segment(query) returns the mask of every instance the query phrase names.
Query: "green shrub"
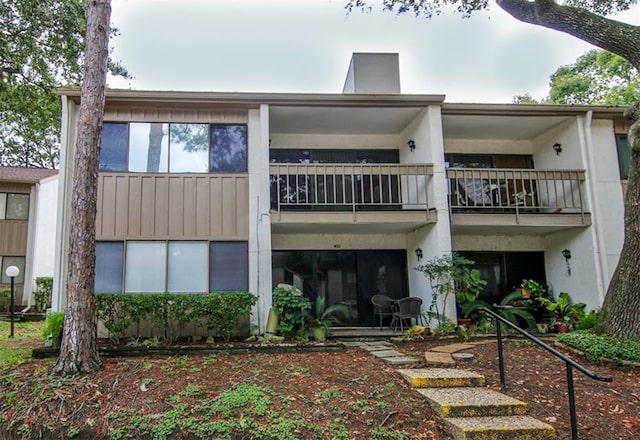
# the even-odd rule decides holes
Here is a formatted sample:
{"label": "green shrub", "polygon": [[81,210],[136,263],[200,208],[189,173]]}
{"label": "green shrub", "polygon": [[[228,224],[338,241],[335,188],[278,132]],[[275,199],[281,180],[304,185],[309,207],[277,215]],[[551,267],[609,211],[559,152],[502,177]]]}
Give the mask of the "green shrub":
{"label": "green shrub", "polygon": [[286,284],[280,284],[273,290],[272,303],[272,307],[277,311],[279,318],[277,332],[288,340],[295,339],[301,339],[306,337],[306,332],[305,323],[310,316],[311,307],[311,303],[309,299],[302,296],[302,292],[295,286]]}
{"label": "green shrub", "polygon": [[0,288],[0,312],[6,312],[9,310],[10,304],[10,297],[11,293],[10,288]]}
{"label": "green shrub", "polygon": [[586,331],[574,331],[574,332],[558,335],[558,340],[585,353],[588,358],[592,360],[609,359],[616,363],[620,363],[626,361],[640,362],[640,340],[622,340],[596,334]]}
{"label": "green shrub", "polygon": [[51,301],[53,281],[53,277],[36,277],[35,280],[36,288],[34,292],[35,307],[37,311],[38,310],[43,311],[51,307]]}
{"label": "green shrub", "polygon": [[198,327],[205,327],[215,336],[228,340],[237,333],[238,324],[246,321],[257,300],[255,296],[247,292],[192,294],[172,294],[168,293],[131,295],[115,294],[100,294],[95,296],[96,304],[96,315],[102,322],[109,333],[110,338],[117,340],[124,337],[132,326],[142,321],[148,321],[156,332],[166,339],[175,339],[179,336],[181,327],[188,323],[193,323]]}
{"label": "green shrub", "polygon": [[64,321],[64,312],[54,312],[47,314],[44,326],[42,330],[42,335],[45,341],[51,341],[51,344],[55,347],[60,345],[61,339],[63,331]]}
{"label": "green shrub", "polygon": [[599,310],[593,310],[586,313],[579,317],[574,326],[576,330],[589,330],[593,328],[598,324],[599,320]]}

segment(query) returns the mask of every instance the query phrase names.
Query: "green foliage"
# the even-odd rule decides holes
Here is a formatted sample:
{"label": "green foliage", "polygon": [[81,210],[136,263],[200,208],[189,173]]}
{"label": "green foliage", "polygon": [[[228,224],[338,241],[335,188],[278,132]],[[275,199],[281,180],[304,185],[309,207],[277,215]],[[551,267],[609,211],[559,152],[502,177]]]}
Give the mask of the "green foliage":
{"label": "green foliage", "polygon": [[585,353],[588,358],[592,360],[608,359],[618,363],[625,361],[640,362],[640,341],[629,339],[618,339],[606,336],[596,334],[586,331],[576,331],[558,335],[558,340]]}
{"label": "green foliage", "polygon": [[309,315],[311,308],[311,304],[308,298],[303,297],[301,291],[295,286],[284,284],[279,284],[273,291],[272,302],[272,306],[278,314],[279,318],[278,329],[278,333],[283,336],[288,340],[295,339],[300,339],[305,337],[305,322]]}
{"label": "green foliage", "polygon": [[315,305],[313,317],[307,317],[306,324],[307,328],[312,328],[323,327],[328,330],[332,327],[332,325],[340,322],[338,318],[334,315],[341,315],[345,319],[349,317],[349,310],[347,306],[339,304],[334,304],[328,307],[325,306],[326,300],[325,296],[317,296]]}
{"label": "green foliage", "polygon": [[54,312],[47,314],[44,326],[42,330],[42,335],[46,341],[50,339],[53,346],[57,346],[60,344],[63,330],[64,322],[64,312]]}
{"label": "green foliage", "polygon": [[632,105],[640,99],[640,79],[637,72],[630,63],[623,58],[610,52],[593,49],[579,57],[574,64],[560,67],[550,77],[550,91],[547,102],[557,104],[590,104],[613,105]]}
{"label": "green foliage", "polygon": [[463,304],[468,308],[468,313],[472,313],[482,304],[477,299],[487,282],[481,278],[480,271],[471,267],[476,263],[455,253],[433,258],[414,269],[422,272],[429,281],[432,292],[432,299],[427,316],[441,317],[438,301],[440,298],[445,309],[449,296],[454,295],[458,303]]}
{"label": "green foliage", "polygon": [[50,307],[51,307],[51,301],[53,281],[53,277],[36,277],[35,280],[36,288],[34,292],[35,306],[37,310],[43,311]]}
{"label": "green foliage", "polygon": [[577,330],[589,330],[594,328],[599,322],[599,310],[591,310],[578,318],[573,327]]}
{"label": "green foliage", "polygon": [[[0,3],[0,152],[0,165],[43,167],[52,168],[58,164],[61,104],[56,87],[80,83],[83,73],[82,63],[86,23],[85,14],[86,1],[82,0],[16,0]],[[110,60],[109,66],[112,74],[128,77],[128,72],[116,63]],[[112,30],[112,36],[117,34],[117,30]]]}
{"label": "green foliage", "polygon": [[561,321],[570,324],[580,319],[585,313],[586,304],[580,303],[573,304],[571,300],[570,295],[566,292],[561,292],[558,297],[557,301],[547,298],[538,298],[537,300],[546,307],[547,310],[553,313],[557,321]]}
{"label": "green foliage", "polygon": [[10,300],[11,292],[10,288],[0,288],[0,312],[6,312],[9,310],[10,306]]}
{"label": "green foliage", "polygon": [[160,336],[169,339],[174,339],[178,337],[182,326],[187,323],[194,323],[202,327],[206,327],[213,335],[228,340],[237,333],[237,325],[247,319],[258,298],[247,292],[234,292],[232,293],[186,294],[150,294],[138,295],[104,294],[96,295],[96,315],[103,323],[109,332],[110,337],[115,340],[123,338],[132,326],[142,321],[149,321]]}
{"label": "green foliage", "polygon": [[535,328],[535,320],[532,314],[528,310],[514,307],[514,303],[523,299],[520,291],[514,291],[504,297],[500,304],[502,306],[506,306],[508,307],[496,309],[496,312],[504,318],[514,324],[519,326],[523,321],[529,329]]}

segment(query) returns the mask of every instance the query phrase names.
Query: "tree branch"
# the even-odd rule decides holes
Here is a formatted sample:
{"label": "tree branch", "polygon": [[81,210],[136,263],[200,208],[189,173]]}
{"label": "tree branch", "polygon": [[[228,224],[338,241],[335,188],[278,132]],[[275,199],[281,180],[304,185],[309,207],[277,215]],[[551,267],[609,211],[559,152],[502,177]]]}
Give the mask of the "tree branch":
{"label": "tree branch", "polygon": [[640,72],[640,27],[607,18],[593,13],[583,8],[559,5],[553,0],[496,0],[497,5],[520,21],[563,32],[603,49],[617,54],[628,60]]}

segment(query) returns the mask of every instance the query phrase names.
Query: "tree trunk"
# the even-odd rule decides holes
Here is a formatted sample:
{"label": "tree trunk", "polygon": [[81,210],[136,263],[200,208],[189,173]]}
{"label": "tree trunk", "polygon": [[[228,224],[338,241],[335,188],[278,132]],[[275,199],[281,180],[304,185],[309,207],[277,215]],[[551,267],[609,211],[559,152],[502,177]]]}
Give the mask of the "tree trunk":
{"label": "tree trunk", "polygon": [[601,322],[599,329],[610,335],[622,338],[633,338],[640,339],[640,287],[637,277],[640,264],[640,121],[635,121],[629,131],[629,142],[631,149],[631,157],[630,172],[625,199],[625,238],[623,248],[619,262],[608,289],[601,313]]}
{"label": "tree trunk", "polygon": [[84,77],[82,87],[73,178],[72,210],[70,234],[70,245],[67,286],[67,300],[60,356],[51,371],[60,374],[69,374],[93,372],[102,366],[97,349],[97,324],[94,307],[95,251],[95,228],[99,147],[104,109],[108,50],[109,24],[111,9],[110,0],[89,0],[87,6],[87,22]]}

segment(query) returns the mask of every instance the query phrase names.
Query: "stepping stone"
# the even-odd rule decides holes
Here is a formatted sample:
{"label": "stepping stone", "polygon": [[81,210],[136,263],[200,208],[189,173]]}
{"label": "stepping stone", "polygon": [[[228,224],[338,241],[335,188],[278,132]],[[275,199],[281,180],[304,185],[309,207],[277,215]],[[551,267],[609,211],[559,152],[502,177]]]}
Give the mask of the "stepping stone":
{"label": "stepping stone", "polygon": [[448,367],[452,368],[456,366],[456,362],[449,353],[429,352],[425,352],[425,359],[427,366]]}
{"label": "stepping stone", "polygon": [[529,416],[502,416],[500,417],[476,417],[444,418],[443,420],[455,440],[554,440],[557,438],[554,428]]}
{"label": "stepping stone", "polygon": [[481,387],[485,386],[485,380],[484,376],[473,372],[458,369],[440,368],[429,368],[427,369],[401,369],[397,371],[415,388],[423,388],[462,387]]}
{"label": "stepping stone", "polygon": [[409,365],[416,364],[420,362],[418,359],[410,357],[402,356],[398,356],[400,357],[393,357],[381,358],[383,361],[391,365]]}
{"label": "stepping stone", "polygon": [[470,353],[452,353],[451,356],[454,360],[469,360],[474,358],[474,354]]}
{"label": "stepping stone", "polygon": [[443,346],[434,347],[431,351],[444,353],[454,353],[456,352],[470,349],[475,348],[475,345],[463,343],[456,344],[452,344]]}
{"label": "stepping stone", "polygon": [[363,347],[363,345],[361,342],[355,341],[343,341],[341,342],[344,346],[349,347]]}
{"label": "stepping stone", "polygon": [[395,350],[391,350],[387,349],[387,350],[374,351],[370,351],[371,354],[377,357],[383,358],[394,357],[406,357],[404,354],[399,352]]}
{"label": "stepping stone", "polygon": [[427,399],[432,407],[443,417],[468,417],[524,415],[527,411],[527,404],[504,394],[486,388],[472,387],[466,387],[462,388],[424,388],[416,390]]}

